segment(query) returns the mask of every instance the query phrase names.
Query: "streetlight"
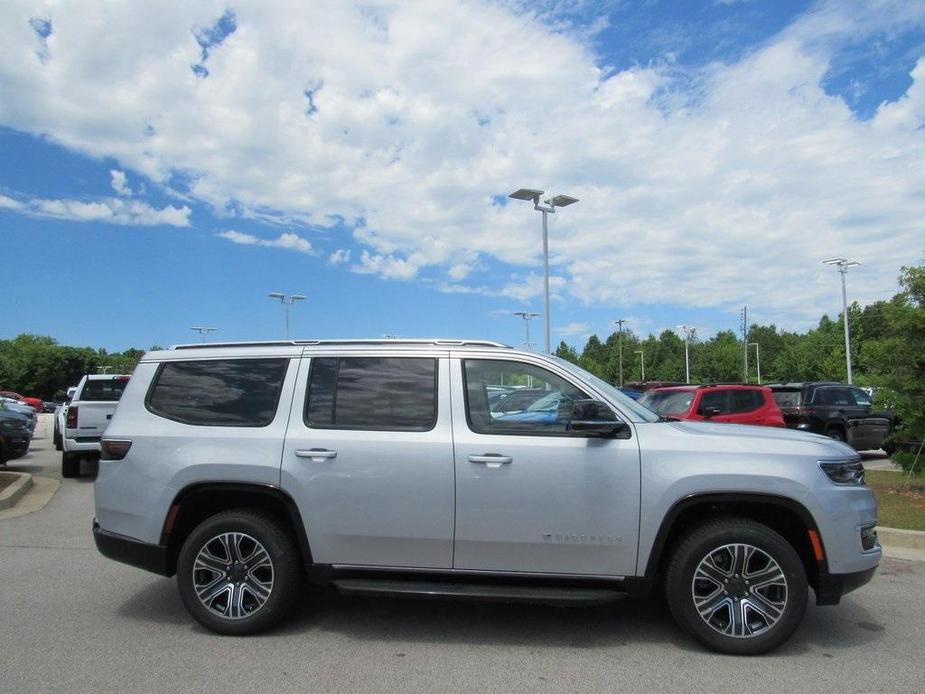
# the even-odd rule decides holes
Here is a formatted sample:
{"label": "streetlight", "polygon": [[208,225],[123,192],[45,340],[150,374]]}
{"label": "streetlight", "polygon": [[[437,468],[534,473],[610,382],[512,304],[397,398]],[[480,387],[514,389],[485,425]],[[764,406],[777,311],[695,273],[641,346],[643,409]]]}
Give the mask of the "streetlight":
{"label": "streetlight", "polygon": [[278,298],[285,307],[285,339],[288,339],[289,335],[289,314],[290,306],[297,301],[303,300],[307,297],[298,294],[288,295],[278,292],[273,292],[268,295],[271,298]]}
{"label": "streetlight", "polygon": [[749,346],[754,346],[756,350],[756,359],[757,375],[757,379],[758,385],[761,385],[760,360],[759,343],[755,342],[749,344]]}
{"label": "streetlight", "polygon": [[513,315],[521,317],[524,321],[526,334],[525,345],[528,351],[532,351],[532,343],[530,340],[530,336],[529,321],[541,314],[536,312],[518,311],[513,313]]}
{"label": "streetlight", "polygon": [[626,320],[622,318],[614,321],[614,324],[618,326],[619,371],[619,380],[621,389],[624,385],[623,374],[622,339],[623,331],[623,324],[627,322]]}
{"label": "streetlight", "polygon": [[217,328],[213,327],[199,326],[191,326],[190,328],[191,330],[199,333],[201,337],[201,342],[206,342],[206,336],[208,333],[217,331]]}
{"label": "streetlight", "polygon": [[843,307],[843,314],[845,342],[848,384],[853,384],[852,364],[851,359],[847,301],[846,292],[846,277],[848,268],[861,265],[856,261],[851,261],[841,258],[836,258],[823,261],[824,264],[837,267],[841,274]]}
{"label": "streetlight", "polygon": [[694,328],[686,325],[681,325],[676,327],[684,333],[685,357],[686,377],[686,383],[690,385],[689,353],[689,340],[691,335],[694,331]]}
{"label": "streetlight", "polygon": [[510,198],[521,200],[532,201],[534,205],[534,209],[542,212],[543,240],[544,271],[546,353],[551,353],[550,310],[548,248],[548,234],[547,215],[555,212],[555,207],[564,207],[579,202],[577,198],[560,194],[550,198],[543,199],[543,205],[540,204],[540,198],[545,192],[539,190],[522,188],[510,194]]}
{"label": "streetlight", "polygon": [[642,379],[641,379],[644,384],[645,380],[645,376],[644,355],[644,350],[637,350],[633,352],[640,355],[641,361],[641,371]]}

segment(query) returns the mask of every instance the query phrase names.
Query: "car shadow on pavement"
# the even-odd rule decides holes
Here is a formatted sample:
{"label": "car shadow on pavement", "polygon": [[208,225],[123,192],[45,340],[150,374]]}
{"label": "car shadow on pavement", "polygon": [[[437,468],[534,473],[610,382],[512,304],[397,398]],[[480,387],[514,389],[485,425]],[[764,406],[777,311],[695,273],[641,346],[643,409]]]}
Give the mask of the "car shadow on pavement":
{"label": "car shadow on pavement", "polygon": [[[434,643],[581,649],[610,649],[640,643],[659,643],[694,653],[712,655],[676,626],[662,598],[624,599],[602,605],[584,607],[451,600],[445,599],[341,596],[333,590],[307,589],[287,622],[260,638],[290,638],[317,632],[331,632],[357,640],[396,643]],[[860,602],[846,598],[840,607],[820,607],[810,604],[802,624],[788,642],[766,657],[782,657],[820,651],[823,657],[834,657],[838,650],[869,645],[879,640],[884,629]],[[174,580],[154,579],[119,607],[119,615],[135,620],[182,626],[204,635],[211,634],[192,619],[181,603]]]}

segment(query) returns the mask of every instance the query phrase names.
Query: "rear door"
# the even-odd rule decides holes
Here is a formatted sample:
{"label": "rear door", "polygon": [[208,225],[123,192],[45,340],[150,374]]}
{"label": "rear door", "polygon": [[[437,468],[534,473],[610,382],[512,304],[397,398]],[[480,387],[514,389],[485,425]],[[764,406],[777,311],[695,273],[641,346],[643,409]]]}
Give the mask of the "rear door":
{"label": "rear door", "polygon": [[363,353],[318,354],[302,360],[282,460],[281,485],[299,504],[314,560],[325,564],[449,569],[452,565],[454,507],[453,449],[446,359],[430,351],[420,353],[400,352],[373,356]]}

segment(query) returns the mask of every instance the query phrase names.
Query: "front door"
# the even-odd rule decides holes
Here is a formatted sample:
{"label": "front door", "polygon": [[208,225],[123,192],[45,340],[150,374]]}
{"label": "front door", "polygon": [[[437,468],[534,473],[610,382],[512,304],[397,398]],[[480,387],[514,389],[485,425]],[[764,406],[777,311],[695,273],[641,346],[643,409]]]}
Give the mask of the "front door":
{"label": "front door", "polygon": [[449,569],[452,565],[453,533],[453,453],[447,361],[431,354],[402,354],[394,356],[320,355],[302,359],[282,460],[281,485],[299,504],[314,561],[331,564]]}
{"label": "front door", "polygon": [[[502,360],[493,355],[482,358],[465,357],[451,360],[452,393],[456,479],[455,569],[542,573],[621,576],[634,575],[636,565],[640,478],[638,445],[634,437],[626,439],[593,438],[566,430],[572,402],[590,397],[563,373],[555,373],[524,358]],[[522,401],[513,410],[500,406],[496,394],[499,389]]]}

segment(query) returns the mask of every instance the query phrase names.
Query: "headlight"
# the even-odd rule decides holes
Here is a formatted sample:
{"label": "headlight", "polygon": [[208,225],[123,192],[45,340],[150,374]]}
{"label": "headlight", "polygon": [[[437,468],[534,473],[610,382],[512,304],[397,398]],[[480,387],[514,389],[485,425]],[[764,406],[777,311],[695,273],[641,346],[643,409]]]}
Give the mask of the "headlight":
{"label": "headlight", "polygon": [[836,462],[818,462],[821,468],[833,483],[843,485],[865,485],[864,472],[864,467],[860,461],[838,461]]}

